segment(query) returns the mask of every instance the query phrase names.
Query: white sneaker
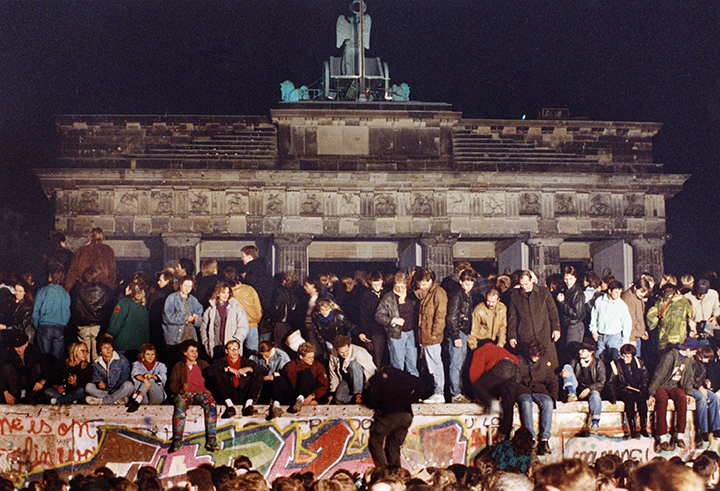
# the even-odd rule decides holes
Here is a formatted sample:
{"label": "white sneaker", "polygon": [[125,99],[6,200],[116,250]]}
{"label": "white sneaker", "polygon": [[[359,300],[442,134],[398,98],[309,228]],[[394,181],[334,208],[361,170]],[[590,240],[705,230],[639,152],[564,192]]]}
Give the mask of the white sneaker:
{"label": "white sneaker", "polygon": [[435,394],[429,398],[424,400],[423,402],[427,404],[443,404],[445,403],[445,399],[444,395],[440,394]]}
{"label": "white sneaker", "polygon": [[104,404],[104,400],[100,398],[94,397],[89,395],[85,397],[85,400],[86,404],[91,405],[102,405]]}

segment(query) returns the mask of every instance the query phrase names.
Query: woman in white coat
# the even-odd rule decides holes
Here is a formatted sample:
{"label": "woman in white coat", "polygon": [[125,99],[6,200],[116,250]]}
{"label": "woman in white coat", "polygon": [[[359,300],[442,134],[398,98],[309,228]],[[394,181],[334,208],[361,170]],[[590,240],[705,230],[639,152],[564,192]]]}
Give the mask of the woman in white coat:
{"label": "woman in white coat", "polygon": [[214,359],[219,358],[225,355],[224,348],[227,342],[234,339],[240,343],[241,349],[248,334],[249,327],[247,314],[238,301],[232,296],[231,289],[227,282],[219,282],[209,300],[210,305],[203,315],[203,320],[200,331],[201,341],[207,352]]}

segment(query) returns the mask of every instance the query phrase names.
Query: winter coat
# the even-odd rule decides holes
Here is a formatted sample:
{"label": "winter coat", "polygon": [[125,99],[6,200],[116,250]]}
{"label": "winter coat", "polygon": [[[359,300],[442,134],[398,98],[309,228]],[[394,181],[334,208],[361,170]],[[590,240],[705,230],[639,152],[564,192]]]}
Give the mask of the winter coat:
{"label": "winter coat", "polygon": [[692,359],[682,356],[677,349],[674,348],[667,351],[662,357],[655,371],[648,389],[650,395],[654,396],[659,387],[669,390],[675,387],[680,387],[688,395],[692,395],[694,372]]}
{"label": "winter coat", "polygon": [[498,302],[493,310],[489,309],[485,303],[478,304],[473,311],[471,332],[468,338],[468,346],[472,349],[476,348],[479,340],[488,339],[499,345],[505,345],[507,332],[507,308],[502,302]]}
{"label": "winter coat", "polygon": [[232,295],[239,303],[247,315],[248,328],[257,328],[263,317],[263,311],[258,294],[252,286],[243,284],[236,284],[232,289]]}
{"label": "winter coat", "polygon": [[294,289],[281,285],[274,290],[273,295],[272,306],[270,314],[272,322],[279,322],[288,324],[297,329],[301,326],[302,310],[299,299]]}
{"label": "winter coat", "polygon": [[265,262],[261,258],[256,258],[249,262],[245,266],[245,275],[242,282],[253,287],[257,293],[262,306],[263,312],[269,312],[271,308],[273,284],[272,279],[266,272]]}
{"label": "winter coat", "polygon": [[317,309],[311,313],[312,325],[312,329],[309,337],[320,342],[320,346],[324,348],[323,342],[332,343],[336,336],[340,335],[349,336],[351,332],[355,330],[355,326],[348,321],[345,315],[341,310],[335,309],[332,310],[330,316],[326,318],[321,315]]}
{"label": "winter coat", "polygon": [[69,268],[67,274],[65,287],[68,292],[71,290],[75,283],[79,281],[85,269],[91,266],[95,266],[101,273],[101,277],[100,281],[112,289],[115,285],[116,275],[116,265],[114,251],[110,246],[102,243],[90,243],[79,248],[74,254]]}
{"label": "winter coat", "polygon": [[106,390],[110,393],[114,392],[119,389],[122,384],[130,380],[130,372],[131,374],[130,364],[128,359],[114,350],[109,365],[101,355],[94,361],[93,366],[94,371],[92,381],[96,386],[101,380],[106,386]]}
{"label": "winter coat", "polygon": [[142,305],[127,297],[123,297],[118,302],[113,311],[107,333],[113,336],[114,340],[113,347],[119,351],[135,350],[139,351],[143,344],[150,341],[149,316],[147,309]]}
{"label": "winter coat", "polygon": [[688,321],[692,318],[693,313],[691,304],[684,296],[678,293],[668,293],[661,298],[653,305],[649,309],[647,315],[647,321],[648,327],[651,331],[659,327],[659,348],[662,352],[669,344],[682,344],[687,336]]}
{"label": "winter coat", "polygon": [[39,290],[35,300],[32,318],[32,322],[35,327],[42,325],[53,325],[66,326],[71,318],[70,306],[71,300],[69,295],[62,286],[55,284],[49,284]]}
{"label": "winter coat", "polygon": [[634,356],[630,364],[626,364],[620,359],[611,361],[609,365],[609,377],[606,388],[607,399],[614,403],[624,394],[640,394],[644,400],[649,397],[649,373],[642,359]]}
{"label": "winter coat", "polygon": [[508,308],[508,319],[507,336],[509,340],[516,339],[519,344],[528,343],[536,339],[543,343],[547,349],[547,356],[555,368],[559,365],[555,346],[551,336],[554,331],[560,331],[559,316],[555,303],[548,289],[535,284],[530,294],[519,288],[513,290],[510,297],[510,304]]}
{"label": "winter coat", "polygon": [[249,329],[247,316],[244,310],[240,304],[234,297],[230,297],[228,303],[226,325],[223,339],[216,339],[215,326],[216,318],[219,317],[215,299],[210,301],[210,306],[204,313],[202,317],[202,324],[200,330],[201,341],[207,352],[212,357],[216,347],[220,346],[224,349],[227,342],[234,339],[240,343],[240,352],[242,355],[244,342],[248,334]]}
{"label": "winter coat", "polygon": [[[585,387],[602,394],[607,378],[605,364],[595,356],[588,367],[583,368],[579,358],[572,359],[569,363],[577,379],[578,383],[577,393],[579,394]],[[583,370],[588,374],[588,380],[581,380],[581,374]]]}
{"label": "winter coat", "polygon": [[376,367],[373,361],[372,355],[365,349],[359,346],[351,344],[349,353],[347,357],[342,359],[333,348],[329,361],[329,390],[332,394],[336,391],[342,379],[344,374],[348,373],[349,366],[350,362],[355,361],[359,363],[363,370],[364,378],[366,384],[376,371]]}
{"label": "winter coat", "polygon": [[461,289],[454,294],[448,302],[446,321],[446,334],[449,339],[453,341],[460,339],[459,333],[462,332],[467,335],[471,333],[472,322],[471,311],[472,299],[465,291]]}
{"label": "winter coat", "polygon": [[365,289],[360,300],[359,313],[360,324],[358,328],[359,333],[362,333],[369,337],[376,335],[384,335],[385,331],[384,326],[376,320],[375,315],[383,295],[382,290],[380,293],[376,293],[370,289]]}
{"label": "winter coat", "polygon": [[581,284],[577,282],[564,293],[565,299],[563,302],[558,302],[557,306],[559,314],[560,325],[564,337],[569,331],[578,330],[584,333],[584,320],[587,314],[585,306],[585,298]]}
{"label": "winter coat", "polygon": [[[181,361],[176,363],[171,372],[169,378],[168,376],[167,391],[173,396],[182,393],[184,385],[187,384],[187,366],[185,361]],[[198,359],[197,364],[202,373],[208,368],[209,364],[203,360]]]}
{"label": "winter coat", "polygon": [[418,312],[418,340],[420,347],[441,344],[444,338],[444,334],[448,299],[445,291],[438,285],[433,283],[420,301],[419,299]]}
{"label": "winter coat", "polygon": [[193,335],[193,339],[197,340],[197,334],[195,331],[201,324],[203,313],[202,307],[198,300],[192,295],[188,295],[188,309],[185,308],[183,300],[179,292],[169,295],[165,303],[163,317],[163,330],[165,341],[168,346],[173,346],[180,343],[184,325],[190,315],[198,315],[201,320],[194,324]]}
{"label": "winter coat", "polygon": [[[379,304],[375,314],[375,320],[384,327],[386,333],[389,338],[400,339],[404,327],[394,323],[393,320],[400,317],[399,311],[398,298],[394,292],[390,291],[383,296]],[[409,293],[406,297],[405,302],[415,303]]]}
{"label": "winter coat", "polygon": [[551,363],[546,357],[541,357],[536,363],[526,357],[519,357],[518,361],[518,365],[520,376],[520,382],[518,394],[524,394],[541,393],[549,396],[556,400],[558,396],[559,385],[558,380]]}
{"label": "winter coat", "polygon": [[329,383],[324,365],[317,360],[314,360],[313,364],[309,366],[298,358],[287,363],[284,368],[284,375],[290,383],[293,389],[296,389],[298,376],[301,371],[310,368],[313,375],[317,383],[317,388],[312,392],[316,401],[320,399],[328,393]]}
{"label": "winter coat", "polygon": [[26,297],[19,302],[13,300],[9,306],[9,319],[7,325],[7,329],[12,329],[24,332],[32,339],[30,334],[35,332],[32,325],[32,318],[34,307],[34,303]]}
{"label": "winter coat", "polygon": [[201,274],[196,277],[196,280],[194,286],[194,294],[205,310],[209,307],[209,300],[214,291],[216,285],[220,282],[220,278],[218,274],[206,275]]}
{"label": "winter coat", "polygon": [[422,379],[407,372],[388,365],[381,368],[371,377],[362,395],[362,402],[368,407],[374,410],[376,415],[380,415],[400,412],[412,414],[412,404],[416,403],[423,394],[426,388]]}
{"label": "winter coat", "polygon": [[134,385],[135,389],[138,389],[143,382],[136,379],[136,376],[141,375],[149,374],[157,376],[160,379],[155,382],[164,390],[167,380],[167,368],[165,364],[157,360],[152,368],[149,372],[143,362],[138,360],[133,363],[131,369],[131,379]]}
{"label": "winter coat", "polygon": [[622,293],[621,298],[627,305],[630,315],[632,325],[629,340],[632,343],[642,338],[646,332],[645,313],[645,302],[636,295],[634,287],[632,287]]}
{"label": "winter coat", "polygon": [[71,293],[72,303],[71,308],[74,320],[78,326],[84,326],[97,325],[106,326],[114,306],[114,300],[111,289],[103,283],[91,284],[81,282],[76,284]]}
{"label": "winter coat", "polygon": [[259,365],[265,367],[269,374],[276,376],[280,375],[281,371],[290,360],[289,356],[286,352],[279,348],[274,348],[274,353],[267,361],[258,353],[254,353],[250,355],[250,358]]}

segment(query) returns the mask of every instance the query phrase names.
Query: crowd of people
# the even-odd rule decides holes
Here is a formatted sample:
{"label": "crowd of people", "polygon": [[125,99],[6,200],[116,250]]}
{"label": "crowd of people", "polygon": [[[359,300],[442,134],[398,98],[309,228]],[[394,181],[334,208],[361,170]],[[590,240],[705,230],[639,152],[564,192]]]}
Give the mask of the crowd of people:
{"label": "crowd of people", "polygon": [[[601,432],[602,400],[623,401],[629,438],[649,437],[648,404],[654,405],[656,451],[685,448],[687,402],[695,400],[696,446],[711,445],[720,434],[720,377],[718,276],[710,272],[701,277],[664,275],[659,281],[644,273],[627,287],[610,275],[600,278],[592,271],[580,272],[570,265],[541,285],[532,270],[481,277],[464,260],[457,263],[454,274],[440,280],[427,267],[391,274],[357,271],[352,279],[328,274],[300,280],[292,271],[270,276],[256,246],[243,246],[238,264],[219,270],[216,260],[203,260],[196,275],[194,262],[186,258],[152,277],[141,271],[118,281],[113,249],[104,243],[102,229],[91,230],[88,243],[73,253],[66,249],[62,233],[54,234],[54,247],[42,259],[47,276],[36,284],[31,274],[3,273],[0,286],[0,403],[125,404],[131,413],[144,404],[174,403],[172,452],[181,448],[186,407],[198,403],[205,411],[208,450],[216,450],[215,429],[218,417],[263,416],[269,420],[316,404],[364,404],[375,409],[373,458],[385,466],[399,464],[399,448],[412,420],[412,403],[477,403],[488,411],[500,411],[499,439],[510,441],[514,405],[518,406],[522,427],[530,433],[536,455],[547,455],[556,402],[588,401],[587,435]],[[407,388],[403,397],[384,397],[388,378]],[[674,425],[667,425],[668,400],[676,407]],[[540,407],[539,432],[534,432],[533,405]],[[258,415],[257,404],[268,404],[267,414]]]}

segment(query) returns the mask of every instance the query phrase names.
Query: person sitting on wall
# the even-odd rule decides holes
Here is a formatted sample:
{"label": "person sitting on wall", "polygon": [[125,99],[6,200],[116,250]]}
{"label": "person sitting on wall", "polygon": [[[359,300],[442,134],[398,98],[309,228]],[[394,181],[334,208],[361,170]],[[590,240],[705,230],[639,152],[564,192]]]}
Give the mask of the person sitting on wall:
{"label": "person sitting on wall", "polygon": [[[631,438],[648,437],[647,428],[647,420],[648,410],[647,406],[649,377],[648,371],[643,360],[636,356],[636,347],[632,342],[620,347],[620,359],[611,361],[609,365],[610,371],[607,386],[607,391],[610,401],[615,402],[617,398],[623,401]],[[636,406],[640,421],[640,433],[638,433],[635,421]]]}
{"label": "person sitting on wall", "polygon": [[699,345],[698,341],[694,338],[686,338],[683,343],[667,350],[662,357],[651,380],[648,391],[650,395],[648,403],[655,405],[656,421],[656,434],[658,438],[655,445],[655,452],[673,450],[673,442],[668,434],[667,411],[668,399],[672,399],[674,403],[676,420],[674,442],[680,449],[686,447],[683,437],[686,428],[687,406],[693,396],[693,357]]}
{"label": "person sitting on wall", "polygon": [[714,440],[714,435],[720,436],[720,412],[718,396],[709,389],[710,383],[707,376],[707,368],[710,361],[714,356],[712,348],[707,345],[701,345],[697,350],[696,354],[693,358],[693,394],[696,404],[696,408],[695,415],[697,424],[696,427],[696,447],[701,448],[704,442],[709,442],[709,448],[713,448]]}
{"label": "person sitting on wall", "polygon": [[535,435],[533,416],[533,403],[538,405],[540,415],[539,435],[537,441],[537,455],[544,455],[550,453],[549,440],[551,433],[554,407],[558,392],[558,380],[546,355],[546,348],[539,340],[534,340],[526,347],[524,356],[519,358],[518,365],[520,376],[520,384],[518,390],[518,407],[522,426],[529,429],[534,439]]}
{"label": "person sitting on wall", "polygon": [[376,367],[369,352],[365,348],[351,344],[349,337],[338,335],[333,342],[334,348],[331,353],[329,361],[329,388],[330,394],[328,404],[333,401],[337,404],[357,404],[361,402],[362,391],[367,382],[376,371]]}
{"label": "person sitting on wall", "polygon": [[203,407],[206,431],[206,441],[205,448],[209,451],[213,452],[220,449],[216,440],[217,408],[214,398],[206,386],[203,371],[208,367],[208,363],[203,360],[198,360],[199,352],[199,343],[193,339],[188,339],[181,342],[179,347],[182,360],[174,365],[168,380],[168,390],[173,396],[174,411],[173,416],[173,438],[169,453],[176,452],[182,448],[182,439],[184,431],[187,406],[191,404],[199,404]]}
{"label": "person sitting on wall", "polygon": [[253,404],[258,400],[263,383],[263,378],[267,373],[267,369],[261,366],[247,357],[240,356],[242,348],[239,340],[232,339],[225,344],[225,356],[216,360],[211,366],[204,371],[204,375],[215,399],[224,402],[227,408],[222,416],[223,419],[231,418],[236,415],[235,403],[243,407],[241,411],[243,416],[252,416],[258,413]]}
{"label": "person sitting on wall", "polygon": [[606,382],[606,371],[604,363],[595,357],[596,345],[592,340],[586,339],[578,348],[578,357],[573,359],[561,369],[560,375],[563,379],[563,387],[568,393],[568,402],[573,402],[579,400],[588,400],[591,424],[589,430],[590,434],[599,434],[599,426],[602,410],[601,395]]}
{"label": "person sitting on wall", "polygon": [[316,359],[316,348],[310,343],[304,342],[299,345],[297,358],[287,363],[284,368],[283,376],[275,382],[273,400],[283,404],[292,404],[287,412],[298,413],[304,405],[316,405],[324,398],[328,391],[329,383],[324,365]]}
{"label": "person sitting on wall", "polygon": [[270,420],[282,414],[282,410],[278,401],[272,400],[272,396],[275,392],[274,386],[276,382],[282,378],[281,372],[290,359],[289,355],[275,344],[275,342],[268,340],[264,340],[259,343],[258,352],[250,355],[251,360],[252,360],[267,370],[267,374],[263,378],[263,387],[259,398],[261,402],[269,400],[270,404],[268,414],[266,419]]}
{"label": "person sitting on wall", "polygon": [[86,385],[91,382],[94,372],[93,365],[89,358],[89,349],[84,342],[75,342],[68,347],[68,356],[58,361],[52,373],[51,384],[47,384],[44,390],[45,396],[49,398],[51,404],[68,404],[83,400],[87,394],[85,390]]}
{"label": "person sitting on wall", "polygon": [[127,412],[133,412],[137,410],[141,404],[145,404],[158,405],[163,403],[166,397],[164,387],[167,381],[167,368],[165,364],[157,360],[157,352],[154,344],[146,343],[140,348],[139,360],[134,362],[132,366],[131,375],[134,386],[134,390],[128,406]]}
{"label": "person sitting on wall", "polygon": [[36,403],[46,383],[47,366],[44,358],[37,346],[30,344],[26,333],[15,329],[9,337],[10,347],[5,348],[0,355],[0,392],[2,396],[2,402],[11,405],[19,403]]}
{"label": "person sitting on wall", "polygon": [[130,379],[130,364],[126,357],[114,350],[113,338],[108,335],[97,338],[97,344],[100,354],[93,364],[94,371],[92,381],[86,385],[85,389],[88,394],[86,404],[122,404],[133,391],[133,385]]}

